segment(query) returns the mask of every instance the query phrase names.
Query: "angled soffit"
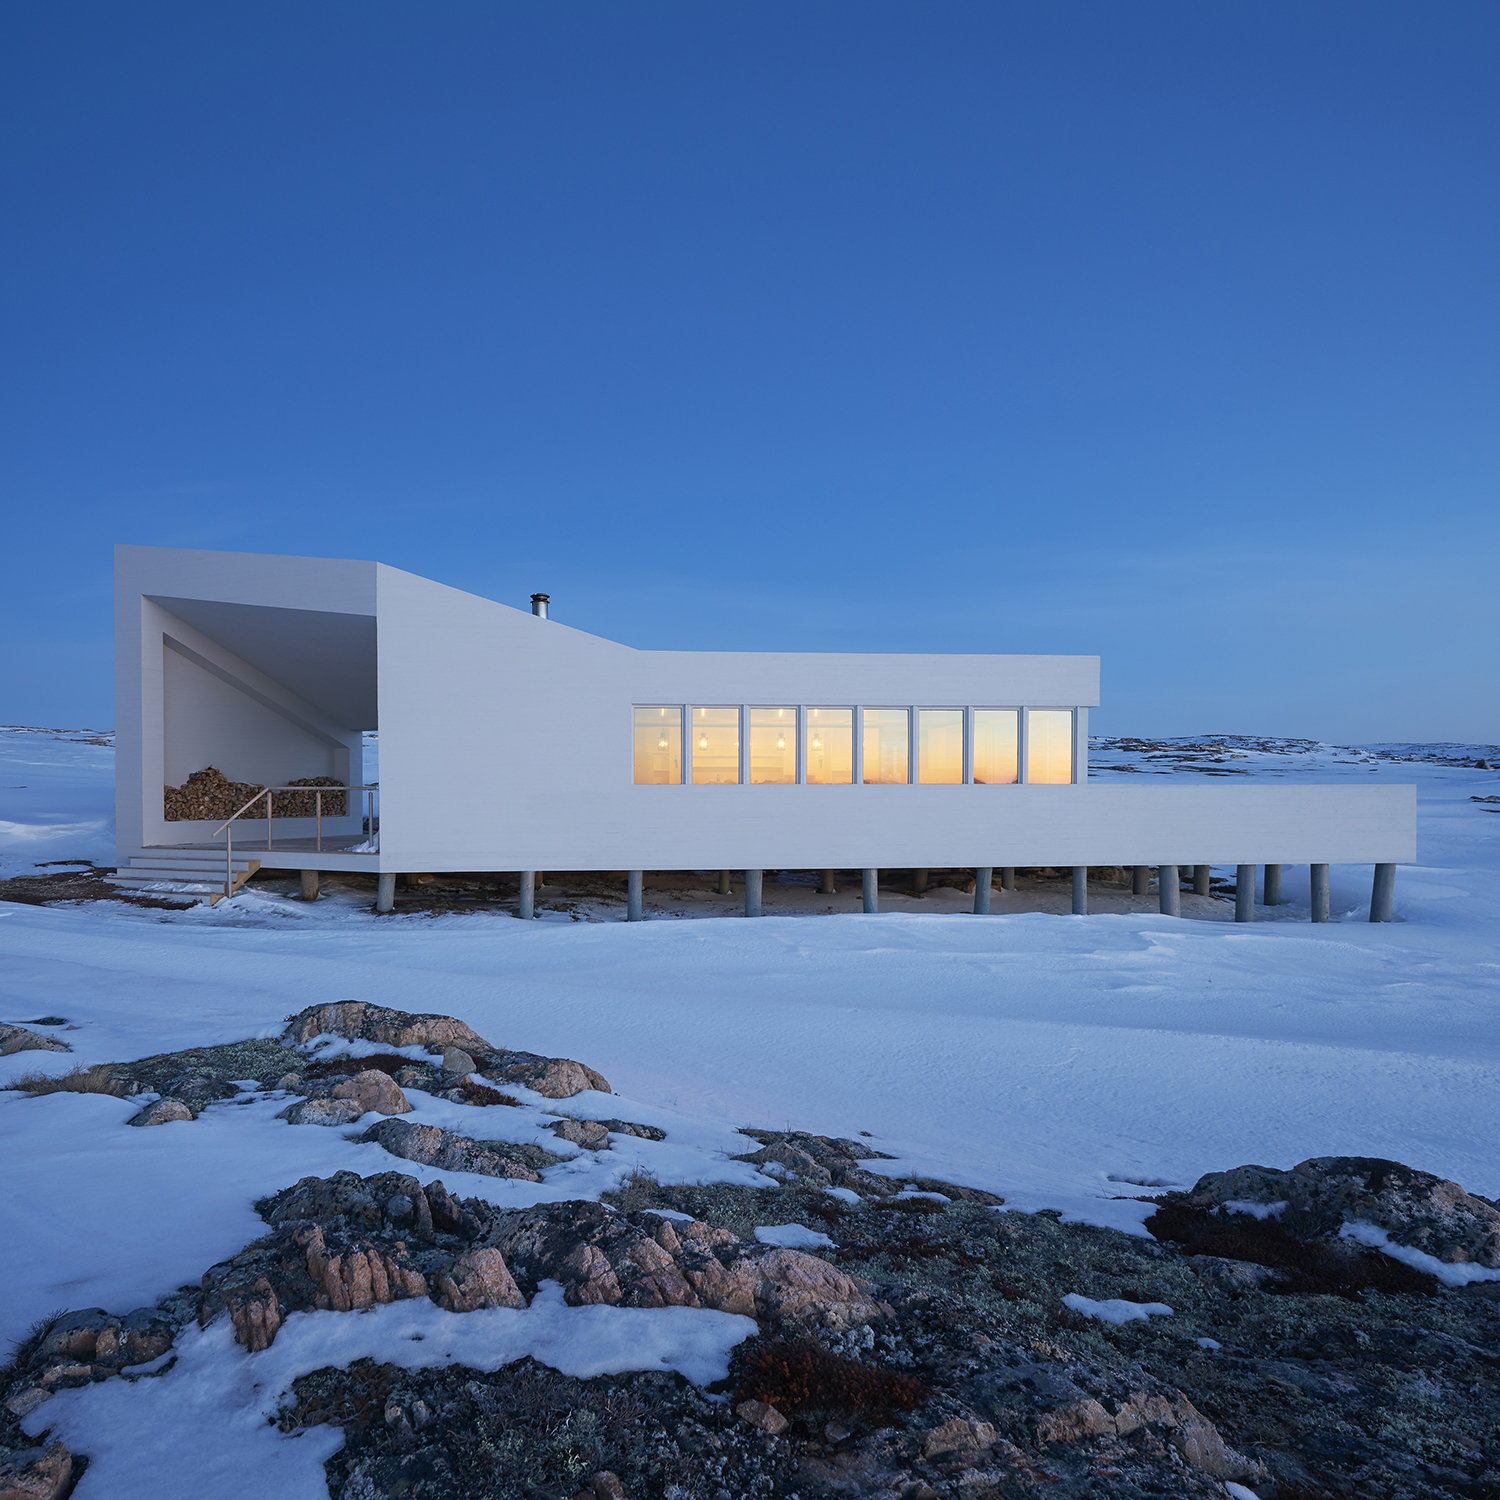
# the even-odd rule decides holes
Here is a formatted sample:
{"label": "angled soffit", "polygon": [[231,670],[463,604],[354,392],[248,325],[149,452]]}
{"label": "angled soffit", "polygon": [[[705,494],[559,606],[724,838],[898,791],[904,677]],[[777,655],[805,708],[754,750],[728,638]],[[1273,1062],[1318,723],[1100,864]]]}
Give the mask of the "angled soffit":
{"label": "angled soffit", "polygon": [[375,616],[281,608],[151,595],[152,600],[226,650],[322,710],[334,721],[350,729],[376,728],[378,718],[376,622]]}

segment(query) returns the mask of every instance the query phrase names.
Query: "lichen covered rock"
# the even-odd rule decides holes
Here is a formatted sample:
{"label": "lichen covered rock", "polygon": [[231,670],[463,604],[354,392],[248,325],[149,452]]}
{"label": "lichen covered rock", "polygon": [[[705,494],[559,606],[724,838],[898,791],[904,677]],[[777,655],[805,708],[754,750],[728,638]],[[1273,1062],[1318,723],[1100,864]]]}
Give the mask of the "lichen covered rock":
{"label": "lichen covered rock", "polygon": [[1469,1262],[1500,1269],[1500,1206],[1435,1175],[1384,1159],[1356,1157],[1323,1157],[1306,1160],[1288,1171],[1249,1166],[1206,1175],[1180,1200],[1192,1208],[1222,1209],[1231,1202],[1261,1205],[1290,1233],[1302,1239],[1336,1238],[1345,1222],[1362,1221],[1386,1230],[1394,1240],[1449,1263]]}

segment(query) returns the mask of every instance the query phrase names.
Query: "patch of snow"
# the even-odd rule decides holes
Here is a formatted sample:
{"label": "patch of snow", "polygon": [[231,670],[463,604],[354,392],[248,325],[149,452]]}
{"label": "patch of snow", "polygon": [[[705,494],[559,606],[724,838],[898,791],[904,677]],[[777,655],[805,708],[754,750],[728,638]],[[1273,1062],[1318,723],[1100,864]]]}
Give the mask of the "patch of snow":
{"label": "patch of snow", "polygon": [[343,1443],[337,1428],[317,1427],[286,1437],[271,1422],[293,1380],[323,1366],[343,1367],[362,1357],[416,1369],[459,1363],[489,1372],[527,1356],[579,1379],[638,1370],[670,1370],[700,1385],[725,1377],[732,1348],[757,1331],[753,1319],[716,1311],[676,1307],[649,1309],[565,1305],[559,1285],[546,1281],[528,1308],[449,1313],[423,1298],[376,1306],[362,1313],[301,1312],[290,1315],[270,1349],[247,1356],[232,1340],[232,1327],[225,1318],[202,1330],[190,1326],[176,1340],[177,1363],[163,1375],[134,1381],[116,1379],[60,1393],[26,1420],[33,1436],[47,1429],[92,1460],[75,1492],[76,1500],[307,1500],[328,1500],[323,1464]]}
{"label": "patch of snow", "polygon": [[1288,1201],[1284,1200],[1267,1204],[1243,1200],[1227,1200],[1221,1206],[1224,1211],[1245,1215],[1261,1220],[1279,1218],[1289,1205]]}
{"label": "patch of snow", "polygon": [[1218,1350],[1223,1347],[1221,1342],[1209,1337],[1201,1337],[1194,1340],[1198,1347],[1208,1350]]}
{"label": "patch of snow", "polygon": [[1224,1481],[1224,1487],[1229,1500],[1259,1500],[1258,1494],[1245,1486],[1236,1482]]}
{"label": "patch of snow", "polygon": [[1348,1221],[1340,1228],[1340,1237],[1365,1246],[1378,1249],[1395,1259],[1433,1276],[1450,1287],[1459,1287],[1481,1282],[1500,1281],[1500,1270],[1468,1262],[1445,1262],[1418,1249],[1393,1241],[1385,1229],[1365,1221]]}
{"label": "patch of snow", "polygon": [[834,1248],[836,1243],[827,1235],[797,1223],[787,1223],[778,1225],[758,1226],[754,1229],[754,1237],[761,1243],[784,1248],[803,1249]]}
{"label": "patch of snow", "polygon": [[857,1205],[864,1201],[860,1195],[849,1188],[832,1186],[823,1188],[826,1194],[850,1205]]}
{"label": "patch of snow", "polygon": [[319,1060],[344,1057],[356,1059],[376,1055],[397,1055],[428,1063],[443,1050],[420,1045],[395,1046],[359,1039],[350,1039],[330,1034],[319,1034],[299,1048]]}
{"label": "patch of snow", "polygon": [[1144,1320],[1152,1316],[1174,1315],[1174,1309],[1163,1303],[1140,1303],[1120,1298],[1097,1300],[1088,1298],[1078,1294],[1067,1294],[1060,1300],[1069,1308],[1091,1318],[1117,1325],[1136,1320]]}

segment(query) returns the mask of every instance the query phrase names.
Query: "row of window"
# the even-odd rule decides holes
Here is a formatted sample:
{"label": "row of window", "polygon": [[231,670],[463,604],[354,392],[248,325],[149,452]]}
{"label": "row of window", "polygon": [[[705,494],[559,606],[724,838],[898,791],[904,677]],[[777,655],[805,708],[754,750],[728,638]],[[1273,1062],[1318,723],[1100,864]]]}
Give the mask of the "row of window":
{"label": "row of window", "polygon": [[1068,784],[1074,780],[1074,712],[1070,709],[1028,709],[984,708],[837,707],[652,705],[634,707],[634,779],[636,784],[907,784],[1012,784],[1027,783]]}

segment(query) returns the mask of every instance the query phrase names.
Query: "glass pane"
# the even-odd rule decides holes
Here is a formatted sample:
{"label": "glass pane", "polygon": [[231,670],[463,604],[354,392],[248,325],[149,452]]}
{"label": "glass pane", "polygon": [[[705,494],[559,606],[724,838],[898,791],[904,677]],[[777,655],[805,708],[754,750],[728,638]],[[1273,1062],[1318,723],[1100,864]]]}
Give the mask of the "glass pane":
{"label": "glass pane", "polygon": [[806,779],[809,784],[851,784],[853,779],[853,710],[849,708],[815,708],[807,709],[807,725],[808,741]]}
{"label": "glass pane", "polygon": [[964,711],[951,709],[919,709],[918,714],[918,780],[923,783],[958,784],[964,781]]}
{"label": "glass pane", "polygon": [[634,780],[636,784],[679,784],[682,780],[682,708],[673,706],[635,707],[634,712]]}
{"label": "glass pane", "polygon": [[797,758],[797,716],[795,707],[776,707],[772,708],[750,708],[749,713],[750,783],[755,784],[791,784],[796,782]]}
{"label": "glass pane", "polygon": [[863,710],[863,781],[867,784],[907,783],[908,779],[910,709],[902,708],[884,708]]}
{"label": "glass pane", "polygon": [[1073,712],[1069,710],[1030,710],[1027,717],[1027,779],[1030,783],[1067,784],[1073,781]]}
{"label": "glass pane", "polygon": [[1018,781],[1018,744],[1019,710],[976,709],[974,713],[974,754],[973,777],[975,784],[1012,784]]}
{"label": "glass pane", "polygon": [[740,779],[740,711],[738,707],[695,707],[690,710],[692,783],[697,784],[737,784]]}

